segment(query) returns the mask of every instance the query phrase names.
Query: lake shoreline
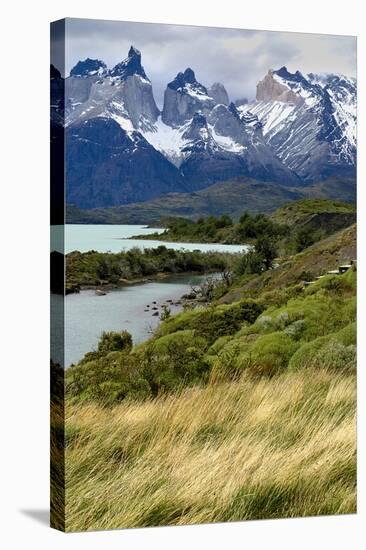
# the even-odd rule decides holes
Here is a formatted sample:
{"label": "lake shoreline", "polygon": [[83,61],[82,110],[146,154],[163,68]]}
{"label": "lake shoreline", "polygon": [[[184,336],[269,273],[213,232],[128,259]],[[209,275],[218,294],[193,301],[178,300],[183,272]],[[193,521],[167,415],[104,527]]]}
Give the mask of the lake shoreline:
{"label": "lake shoreline", "polygon": [[99,295],[95,292],[95,288],[85,288],[76,293],[69,294],[65,299],[66,329],[65,340],[66,344],[65,367],[78,363],[85,354],[96,349],[101,334],[105,331],[115,331],[120,332],[126,329],[132,336],[134,344],[138,344],[150,338],[161,322],[161,315],[167,306],[172,316],[184,310],[187,306],[193,309],[197,306],[206,307],[200,294],[194,294],[192,289],[198,289],[210,274],[194,273],[169,274],[170,275],[144,283],[127,284],[116,287],[110,287],[104,295]]}
{"label": "lake shoreline", "polygon": [[196,239],[190,239],[188,238],[180,239],[176,236],[172,237],[166,236],[164,239],[164,234],[151,233],[146,235],[134,235],[130,237],[126,238],[122,238],[119,240],[143,240],[160,242],[163,247],[165,243],[174,244],[179,244],[183,245],[186,244],[190,245],[194,244],[201,245],[213,245],[217,246],[221,245],[228,246],[239,246],[246,247],[253,246],[255,239],[246,239],[246,242],[244,243],[237,242],[237,243],[213,240],[202,238],[198,240]]}
{"label": "lake shoreline", "polygon": [[122,288],[147,284],[153,282],[163,281],[172,277],[176,278],[180,276],[184,277],[191,276],[208,276],[217,273],[217,269],[212,269],[204,272],[188,270],[190,271],[174,272],[159,272],[148,277],[141,277],[130,279],[121,278],[119,282],[117,283],[106,282],[105,284],[86,284],[76,285],[73,287],[66,288],[66,295],[78,293],[85,290],[96,290],[106,291],[106,292]]}
{"label": "lake shoreline", "polygon": [[[155,232],[154,228],[131,226],[72,226],[66,226],[65,245],[61,247],[66,259],[65,340],[65,367],[78,363],[86,353],[96,349],[102,333],[128,331],[131,335],[135,345],[147,340],[161,323],[161,318],[168,308],[173,316],[186,308],[205,307],[214,287],[208,281],[211,277],[221,282],[220,274],[230,269],[237,256],[247,250],[245,246],[222,245],[169,243],[128,239],[133,235]],[[199,293],[200,287],[205,292]]]}
{"label": "lake shoreline", "polygon": [[[146,225],[106,225],[66,224],[65,229],[65,238],[60,240],[58,252],[68,254],[78,251],[83,253],[93,251],[111,253],[115,253],[126,252],[136,247],[145,250],[162,246],[175,250],[194,251],[198,249],[202,252],[225,252],[233,254],[247,251],[250,245],[246,244],[227,244],[212,240],[210,243],[208,240],[190,242],[181,240],[161,240],[160,235],[165,232],[165,228],[148,227]],[[62,226],[59,226],[59,231],[62,232]],[[149,235],[147,239],[143,239],[145,235]],[[155,235],[156,239],[150,236]],[[54,226],[56,231],[58,226]]]}

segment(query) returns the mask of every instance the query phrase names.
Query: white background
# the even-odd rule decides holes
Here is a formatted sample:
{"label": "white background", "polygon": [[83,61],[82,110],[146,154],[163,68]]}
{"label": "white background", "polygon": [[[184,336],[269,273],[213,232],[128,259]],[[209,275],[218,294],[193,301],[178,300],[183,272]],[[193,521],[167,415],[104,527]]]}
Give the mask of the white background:
{"label": "white background", "polygon": [[[13,0],[2,4],[1,25],[0,101],[1,177],[0,214],[1,228],[0,307],[1,333],[0,356],[1,420],[0,543],[3,548],[71,549],[118,548],[213,548],[328,549],[361,548],[362,525],[365,521],[365,375],[363,335],[365,331],[365,272],[364,268],[365,210],[365,69],[366,31],[361,1],[352,0],[283,0],[239,1],[157,0],[120,1],[101,0],[50,2],[22,2]],[[49,22],[66,16],[219,26],[261,29],[358,35],[359,69],[359,176],[359,394],[359,512],[356,516],[252,522],[220,525],[105,532],[66,535],[47,528],[49,453],[48,435],[49,431],[48,408],[49,391],[48,250],[49,195],[48,126]]]}

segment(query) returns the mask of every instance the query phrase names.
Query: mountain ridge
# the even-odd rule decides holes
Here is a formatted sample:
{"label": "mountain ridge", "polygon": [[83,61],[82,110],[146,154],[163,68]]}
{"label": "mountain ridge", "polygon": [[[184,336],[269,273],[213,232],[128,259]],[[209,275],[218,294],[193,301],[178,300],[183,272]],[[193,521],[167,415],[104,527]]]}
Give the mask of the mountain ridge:
{"label": "mountain ridge", "polygon": [[[142,64],[140,51],[132,45],[126,58],[109,70],[102,60],[88,58],[75,64],[65,82],[65,100],[64,111],[67,134],[73,138],[65,144],[72,149],[67,156],[77,164],[69,169],[67,185],[72,190],[66,199],[80,208],[111,206],[146,200],[174,191],[187,192],[206,188],[218,182],[240,177],[299,187],[326,179],[336,174],[355,178],[356,150],[356,81],[342,75],[289,72],[285,66],[277,70],[271,69],[257,87],[257,99],[254,103],[242,100],[231,102],[223,84],[217,82],[208,88],[197,80],[193,69],[188,67],[167,84],[162,112],[156,105],[152,85]],[[92,130],[107,125],[105,132],[111,132],[110,120],[116,122],[121,129],[121,145],[125,145],[123,157],[135,165],[135,158],[142,157],[146,160],[140,170],[130,170],[127,162],[121,162],[121,154],[110,154],[108,164],[98,165],[98,158],[108,156],[108,149],[99,138],[104,132],[93,135]],[[104,148],[104,153],[93,158],[87,153],[91,142],[97,143],[100,150]],[[86,124],[88,138],[78,139],[75,130]],[[111,192],[106,200],[106,180],[120,192]],[[159,170],[170,176],[170,182],[159,181]],[[81,169],[82,177],[76,173],[87,157],[87,164]],[[57,88],[55,83],[60,77],[53,73],[53,89]],[[153,173],[154,186],[148,180]],[[87,202],[79,197],[87,197],[89,192],[90,197]]]}
{"label": "mountain ridge", "polygon": [[245,211],[253,213],[270,213],[291,201],[310,198],[323,199],[328,198],[355,204],[356,198],[356,186],[352,180],[330,178],[326,181],[299,188],[291,188],[268,182],[260,182],[247,178],[237,178],[236,180],[216,183],[209,187],[198,191],[185,193],[170,193],[145,201],[107,208],[98,208],[86,210],[80,210],[74,205],[68,205],[66,223],[157,224],[162,218],[173,217],[183,217],[195,220],[202,216],[228,214],[235,220]]}

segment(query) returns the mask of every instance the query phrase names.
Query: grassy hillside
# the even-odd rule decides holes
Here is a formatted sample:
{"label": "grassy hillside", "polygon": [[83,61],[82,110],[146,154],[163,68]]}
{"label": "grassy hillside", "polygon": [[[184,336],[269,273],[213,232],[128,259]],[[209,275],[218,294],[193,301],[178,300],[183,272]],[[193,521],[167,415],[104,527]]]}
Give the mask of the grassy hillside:
{"label": "grassy hillside", "polygon": [[333,199],[339,201],[344,201],[352,203],[356,203],[356,183],[354,179],[345,177],[341,178],[332,177],[320,182],[314,183],[303,188],[302,193],[305,198],[314,198]]}
{"label": "grassy hillside", "polygon": [[303,199],[288,204],[278,209],[271,215],[271,219],[276,223],[281,224],[285,224],[291,227],[301,228],[321,229],[328,235],[338,230],[351,225],[356,222],[356,206],[352,203],[348,203],[327,199]]}
{"label": "grassy hillside", "polygon": [[272,219],[278,223],[285,223],[288,225],[293,225],[306,222],[309,217],[321,214],[328,213],[355,214],[356,208],[354,204],[327,199],[302,199],[279,208],[271,216]]}
{"label": "grassy hillside", "polygon": [[355,203],[356,197],[356,188],[354,180],[331,178],[323,182],[309,186],[290,188],[277,184],[260,182],[247,178],[240,178],[233,181],[221,182],[194,193],[170,193],[150,201],[108,208],[98,208],[91,210],[81,210],[70,204],[67,208],[67,223],[100,223],[123,224],[156,223],[160,220],[169,217],[184,217],[190,219],[197,219],[202,216],[226,214],[237,220],[244,211],[255,213],[270,213],[290,201],[309,197],[342,200]]}
{"label": "grassy hillside", "polygon": [[256,381],[245,375],[238,381],[210,385],[141,403],[128,401],[109,409],[94,403],[85,406],[71,405],[67,407],[67,455],[66,528],[70,531],[201,523],[253,519],[351,513],[356,511],[355,475],[355,377],[349,374],[336,374],[323,370],[284,372],[273,378]]}
{"label": "grassy hillside", "polygon": [[326,271],[334,269],[339,265],[350,261],[356,259],[357,255],[356,236],[357,238],[356,225],[353,225],[307,248],[300,253],[283,260],[277,268],[257,276],[245,277],[235,283],[229,291],[222,299],[223,302],[228,303],[236,301],[239,297],[248,296],[257,296],[264,292],[279,290],[298,284],[305,280],[310,280],[325,273]]}
{"label": "grassy hillside", "polygon": [[[352,513],[356,510],[355,400],[356,396],[356,266],[341,275],[327,275],[306,288],[302,282],[355,258],[356,229],[353,225],[282,261],[281,266],[258,274],[236,274],[229,289],[221,288],[210,305],[198,305],[173,316],[167,315],[150,339],[135,347],[128,332],[103,334],[96,351],[87,353],[79,364],[66,370],[66,479],[67,530],[99,529],[316,515]],[[309,205],[302,204],[306,215]]]}

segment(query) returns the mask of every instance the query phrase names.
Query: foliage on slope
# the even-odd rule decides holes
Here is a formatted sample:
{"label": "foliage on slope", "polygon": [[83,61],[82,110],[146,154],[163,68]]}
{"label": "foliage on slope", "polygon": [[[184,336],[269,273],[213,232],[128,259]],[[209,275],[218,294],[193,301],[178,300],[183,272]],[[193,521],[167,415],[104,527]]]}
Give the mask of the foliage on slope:
{"label": "foliage on slope", "polygon": [[221,298],[222,303],[230,303],[247,296],[255,297],[265,292],[272,292],[279,295],[283,293],[289,295],[300,291],[301,287],[295,287],[304,280],[310,280],[336,268],[343,263],[347,263],[357,258],[356,233],[356,224],[345,229],[308,247],[300,253],[294,255],[284,259],[278,267],[263,273],[258,276],[244,277],[236,282],[226,295]]}
{"label": "foliage on slope", "polygon": [[[125,344],[121,347],[121,340],[113,337],[108,333],[104,334],[97,351],[86,354],[79,364],[68,369],[66,375],[68,395],[76,402],[94,400],[110,404],[129,398],[147,398],[175,390],[186,385],[205,384],[211,379],[235,379],[245,370],[256,376],[273,375],[288,368],[295,353],[310,342],[327,335],[324,345],[336,346],[337,356],[335,364],[341,371],[355,368],[355,324],[356,315],[355,292],[356,271],[351,270],[343,275],[325,277],[309,288],[277,295],[261,294],[257,300],[243,299],[228,305],[218,304],[183,312],[163,321],[151,339],[135,347]],[[349,331],[349,341],[344,342],[342,329]],[[301,368],[301,360],[294,363]]]}
{"label": "foliage on slope", "polygon": [[97,350],[87,354],[80,363],[66,371],[66,445],[67,517],[66,530],[70,531],[158,525],[176,525],[207,522],[351,513],[356,512],[356,421],[355,417],[356,381],[356,271],[354,267],[342,275],[328,275],[305,289],[297,283],[304,266],[309,270],[334,268],[339,261],[352,259],[355,253],[355,230],[353,226],[291,258],[287,266],[269,271],[260,276],[245,277],[225,298],[230,304],[215,303],[167,318],[149,341],[133,347],[129,333],[107,333],[103,335]]}

